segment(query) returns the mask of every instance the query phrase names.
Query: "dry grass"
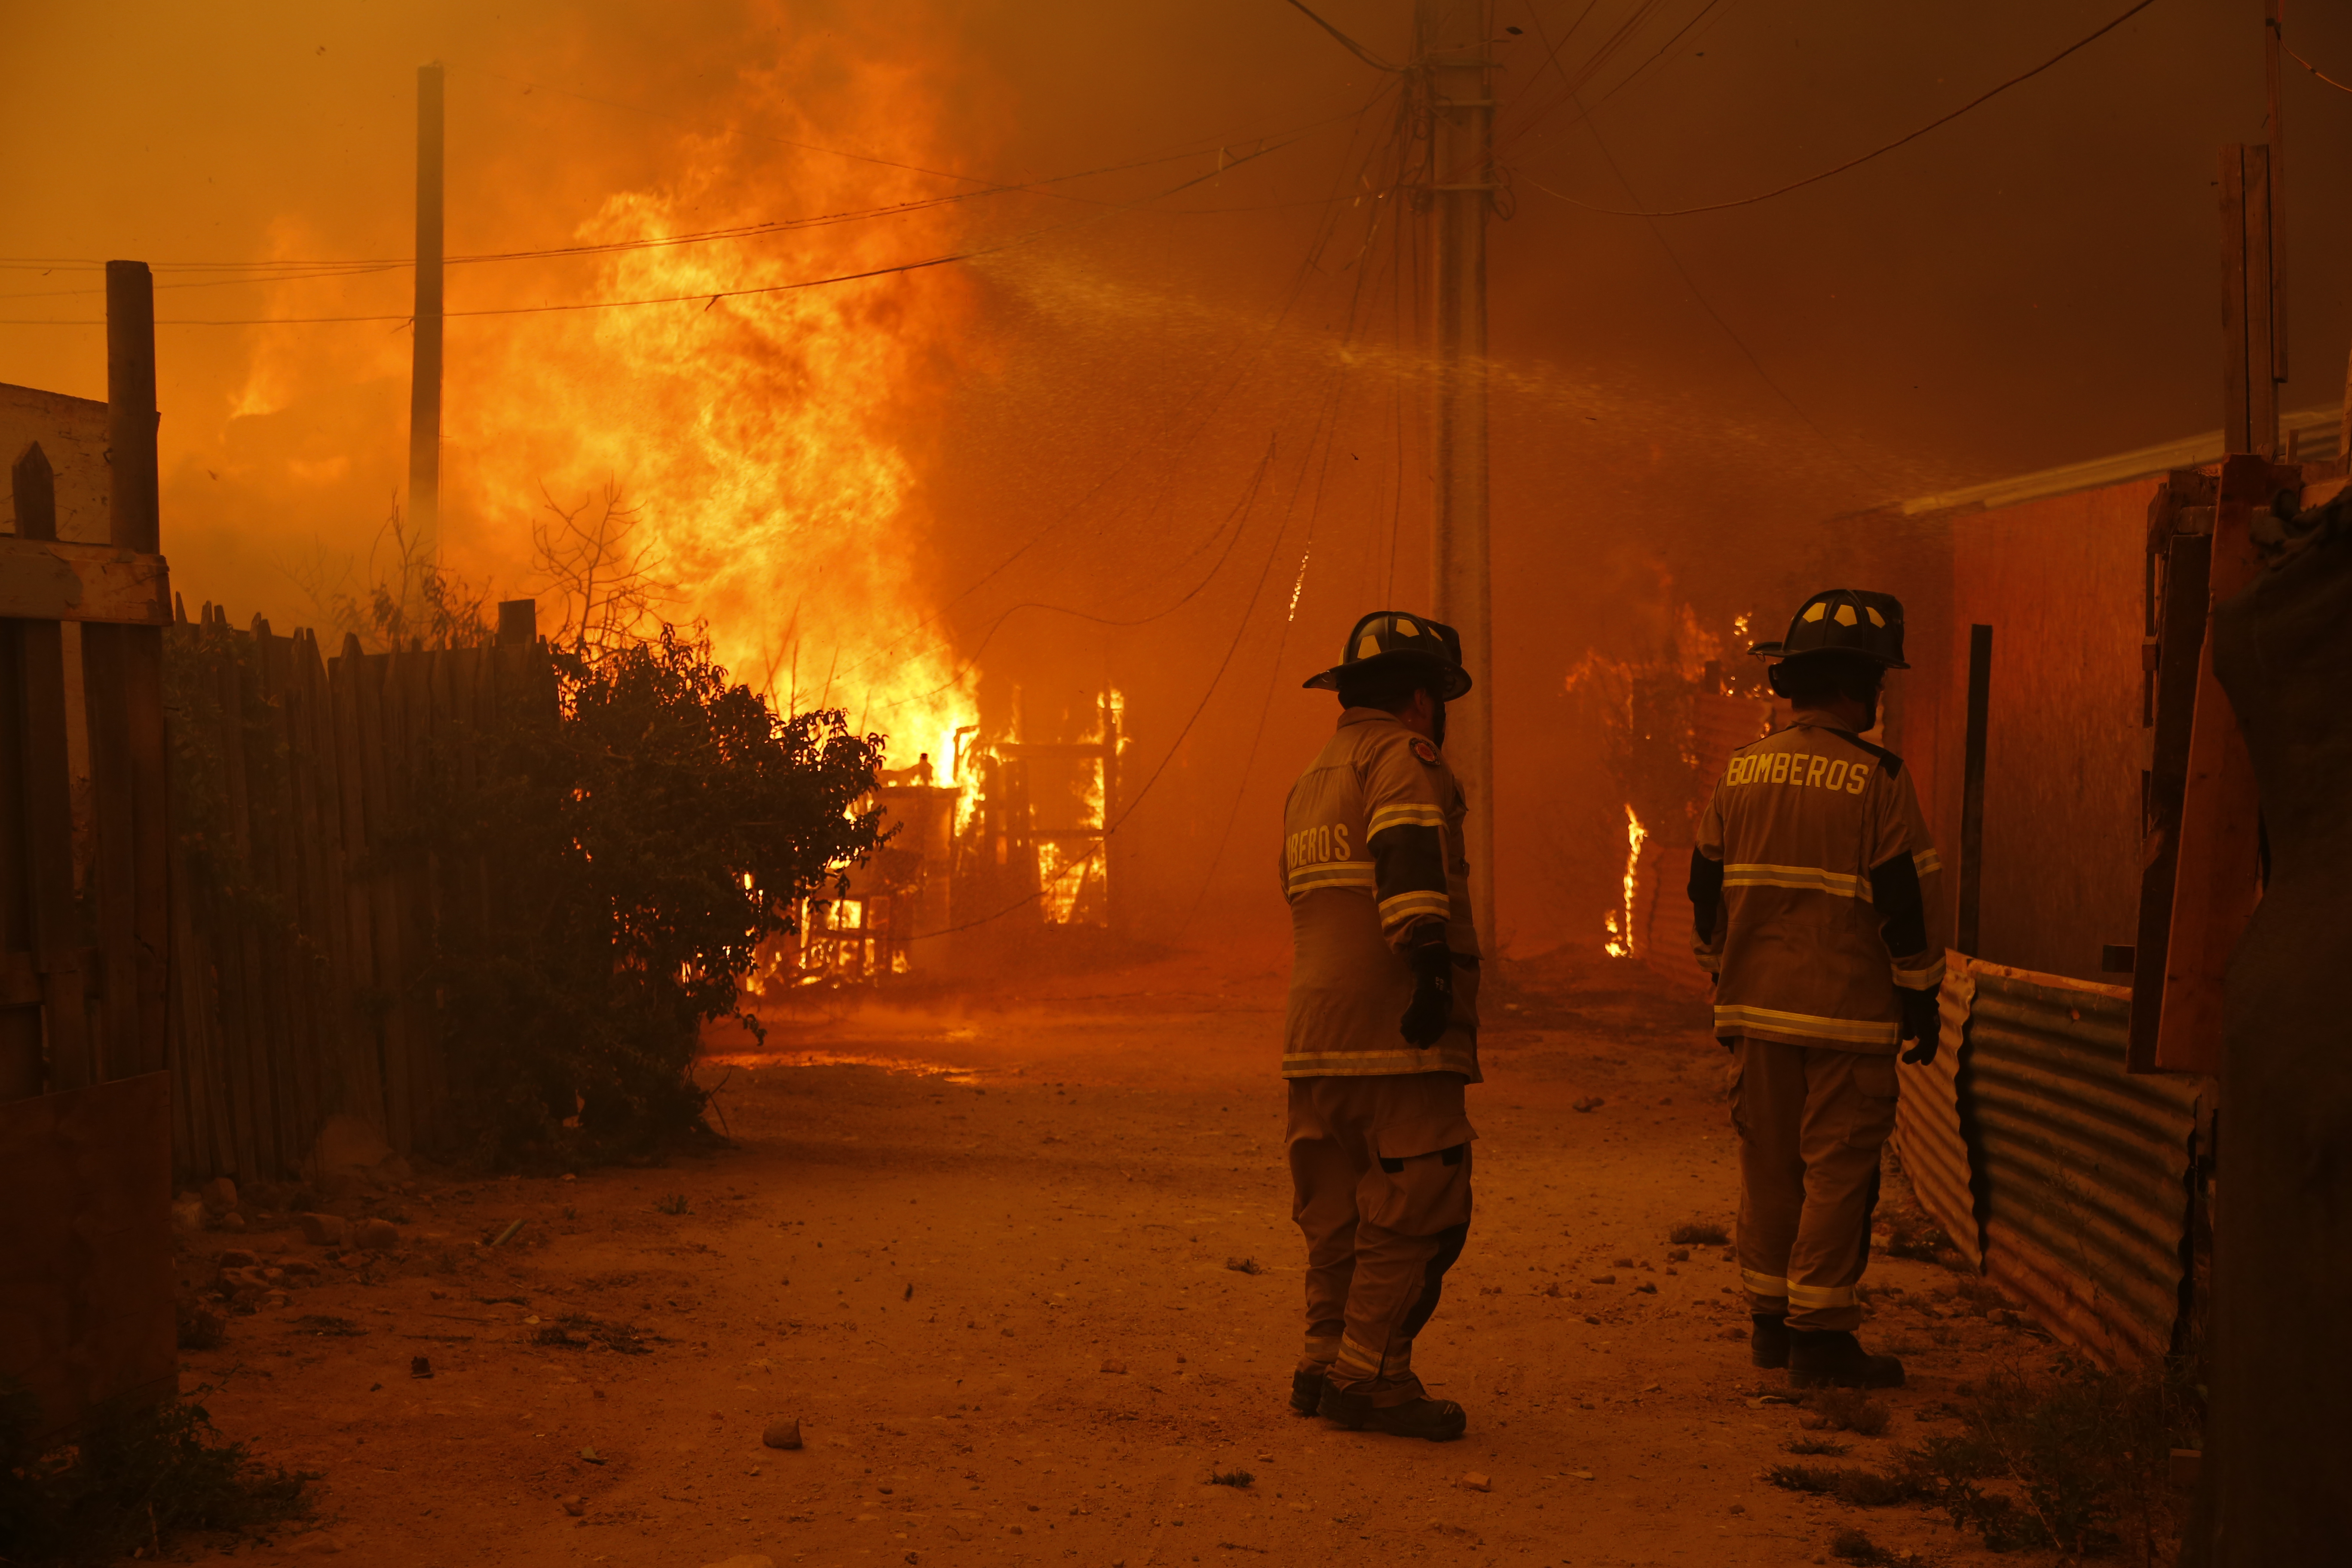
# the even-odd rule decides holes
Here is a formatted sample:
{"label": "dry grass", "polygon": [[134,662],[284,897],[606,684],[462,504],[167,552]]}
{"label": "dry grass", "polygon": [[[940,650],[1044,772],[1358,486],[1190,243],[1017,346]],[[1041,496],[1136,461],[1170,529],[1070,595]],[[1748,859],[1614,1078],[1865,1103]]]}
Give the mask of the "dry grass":
{"label": "dry grass", "polygon": [[19,1383],[0,1378],[0,1552],[8,1563],[93,1563],[128,1560],[132,1554],[170,1552],[174,1536],[195,1530],[265,1540],[272,1530],[311,1511],[307,1487],[317,1476],[256,1462],[243,1445],[220,1439],[203,1406],[175,1398],[156,1405],[128,1402],[109,1406],[69,1445],[39,1439],[37,1405]]}
{"label": "dry grass", "polygon": [[1870,1399],[1860,1389],[1831,1388],[1811,1392],[1805,1398],[1810,1415],[1801,1423],[1818,1430],[1851,1431],[1868,1437],[1884,1434],[1890,1419],[1889,1408],[1880,1401]]}
{"label": "dry grass", "polygon": [[1677,1246],[1701,1245],[1720,1246],[1728,1244],[1729,1235],[1727,1227],[1717,1223],[1695,1221],[1675,1226],[1669,1234],[1669,1242]]}

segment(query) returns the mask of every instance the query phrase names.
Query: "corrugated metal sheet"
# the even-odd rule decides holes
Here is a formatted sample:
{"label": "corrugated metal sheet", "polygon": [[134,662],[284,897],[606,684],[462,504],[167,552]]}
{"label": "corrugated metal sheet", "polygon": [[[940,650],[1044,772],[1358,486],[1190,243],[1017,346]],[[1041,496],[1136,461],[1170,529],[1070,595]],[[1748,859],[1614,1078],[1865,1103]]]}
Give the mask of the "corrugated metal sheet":
{"label": "corrugated metal sheet", "polygon": [[2128,1074],[2125,1065],[2127,992],[1973,962],[1964,966],[1976,984],[1957,1083],[1961,1130],[1969,1142],[1988,1274],[2028,1303],[2050,1331],[2112,1363],[2169,1350],[2182,1305],[2185,1239],[2190,1217],[2196,1091],[2181,1081]]}
{"label": "corrugated metal sheet", "polygon": [[1929,1065],[1900,1063],[1895,1149],[1917,1199],[1954,1244],[1972,1270],[1982,1272],[1983,1253],[1972,1188],[1969,1152],[1962,1134],[1956,1081],[1975,982],[1955,954],[1950,954],[1940,1000],[1940,1038],[1937,1055]]}

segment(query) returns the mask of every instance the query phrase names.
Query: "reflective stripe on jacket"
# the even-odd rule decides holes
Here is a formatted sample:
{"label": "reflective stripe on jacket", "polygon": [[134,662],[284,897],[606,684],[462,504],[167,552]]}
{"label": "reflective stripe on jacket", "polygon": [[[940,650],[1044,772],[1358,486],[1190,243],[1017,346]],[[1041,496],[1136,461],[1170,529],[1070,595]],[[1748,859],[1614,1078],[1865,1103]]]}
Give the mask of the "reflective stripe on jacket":
{"label": "reflective stripe on jacket", "polygon": [[[1734,754],[1700,822],[1695,864],[1692,890],[1703,921],[1694,942],[1702,965],[1717,973],[1716,1032],[1873,1053],[1896,1050],[1901,1016],[1895,986],[1926,991],[1941,982],[1944,947],[1939,863],[1902,759],[1808,714]],[[1906,918],[1891,920],[1885,889],[1898,889]],[[1701,871],[1719,882],[1719,900],[1701,898]]]}
{"label": "reflective stripe on jacket", "polygon": [[[1475,998],[1478,947],[1468,899],[1464,795],[1438,749],[1384,710],[1350,708],[1342,711],[1336,733],[1294,786],[1286,807],[1280,872],[1293,918],[1295,962],[1286,1016],[1283,1074],[1287,1078],[1454,1071],[1477,1082]],[[1413,927],[1432,919],[1444,921],[1455,963],[1453,1023],[1433,1046],[1415,1048],[1403,1038],[1398,1026],[1413,993],[1414,977],[1399,952]]]}

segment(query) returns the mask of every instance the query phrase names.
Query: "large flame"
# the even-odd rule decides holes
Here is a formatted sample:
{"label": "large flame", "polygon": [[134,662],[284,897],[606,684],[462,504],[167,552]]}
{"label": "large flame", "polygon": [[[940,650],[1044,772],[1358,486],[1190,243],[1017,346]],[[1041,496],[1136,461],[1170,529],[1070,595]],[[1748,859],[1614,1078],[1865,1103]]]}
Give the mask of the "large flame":
{"label": "large flame", "polygon": [[[854,727],[889,734],[889,764],[908,768],[927,753],[941,784],[950,783],[958,726],[974,720],[969,680],[939,635],[921,629],[934,607],[924,577],[928,528],[912,437],[932,410],[972,310],[969,284],[950,267],[765,294],[729,293],[883,268],[952,249],[949,210],[931,206],[886,219],[824,225],[752,238],[625,250],[600,257],[582,294],[604,300],[707,295],[710,300],[516,317],[449,396],[452,455],[465,478],[458,501],[512,550],[551,496],[567,507],[609,481],[636,508],[651,574],[670,585],[669,618],[705,622],[720,661],[784,708],[845,708]],[[831,54],[816,71],[810,43],[711,100],[705,129],[677,136],[672,172],[657,184],[612,195],[574,237],[585,244],[701,232],[814,213],[880,207],[941,195],[942,181],[911,169],[788,151],[781,142],[844,144],[897,163],[948,166],[926,106],[939,100],[903,64]],[[804,88],[811,78],[847,72],[814,102]]]}

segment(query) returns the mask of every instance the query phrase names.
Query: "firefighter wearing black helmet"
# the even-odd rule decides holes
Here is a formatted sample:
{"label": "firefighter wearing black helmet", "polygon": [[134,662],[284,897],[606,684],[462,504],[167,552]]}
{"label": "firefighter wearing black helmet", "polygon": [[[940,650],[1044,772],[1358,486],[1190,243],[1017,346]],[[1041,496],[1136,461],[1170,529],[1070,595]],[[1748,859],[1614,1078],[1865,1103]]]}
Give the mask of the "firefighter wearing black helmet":
{"label": "firefighter wearing black helmet", "polygon": [[1307,1243],[1305,1352],[1293,1377],[1292,1405],[1352,1428],[1441,1440],[1460,1436],[1466,1420],[1457,1403],[1431,1399],[1412,1368],[1413,1342],[1437,1306],[1444,1273],[1461,1254],[1471,1214],[1471,1141],[1465,1087],[1479,1080],[1475,1005],[1479,949],[1468,897],[1464,794],[1442,754],[1446,703],[1471,689],[1454,628],[1401,611],[1367,615],[1350,633],[1342,663],[1304,683],[1339,694],[1338,731],[1295,785],[1286,804],[1280,870],[1294,924],[1295,963],[1286,1016],[1283,1074],[1288,1081],[1287,1154],[1294,1183],[1294,1215]]}
{"label": "firefighter wearing black helmet", "polygon": [[1864,1353],[1853,1336],[1882,1148],[1895,1121],[1897,1049],[1916,1041],[1903,1059],[1925,1063],[1936,1051],[1942,954],[1937,858],[1901,758],[1860,738],[1874,727],[1885,671],[1903,668],[1903,607],[1891,595],[1834,588],[1806,600],[1782,642],[1759,645],[1774,691],[1792,702],[1792,723],[1734,753],[1701,822],[1689,878],[1700,963],[1716,974],[1715,1031],[1736,1057],[1732,1110],[1742,1157],[1738,1255],[1753,1316],[1752,1357],[1759,1367],[1787,1367],[1798,1385],[1900,1386],[1904,1373],[1896,1357]]}

